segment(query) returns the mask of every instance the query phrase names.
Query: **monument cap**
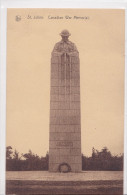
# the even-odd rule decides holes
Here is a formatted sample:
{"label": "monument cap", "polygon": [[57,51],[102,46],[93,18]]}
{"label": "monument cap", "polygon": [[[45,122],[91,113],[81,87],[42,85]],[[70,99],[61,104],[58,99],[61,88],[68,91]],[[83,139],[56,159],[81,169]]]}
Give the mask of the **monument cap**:
{"label": "monument cap", "polygon": [[59,34],[62,36],[70,36],[71,35],[68,30],[61,30],[63,31]]}

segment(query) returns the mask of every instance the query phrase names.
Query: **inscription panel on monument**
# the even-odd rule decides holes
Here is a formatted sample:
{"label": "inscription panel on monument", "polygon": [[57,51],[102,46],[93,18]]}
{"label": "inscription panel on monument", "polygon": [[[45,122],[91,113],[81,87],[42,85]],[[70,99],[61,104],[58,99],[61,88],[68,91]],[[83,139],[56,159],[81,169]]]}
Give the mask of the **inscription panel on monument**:
{"label": "inscription panel on monument", "polygon": [[73,142],[67,141],[57,141],[56,144],[56,146],[61,147],[72,147],[73,146]]}

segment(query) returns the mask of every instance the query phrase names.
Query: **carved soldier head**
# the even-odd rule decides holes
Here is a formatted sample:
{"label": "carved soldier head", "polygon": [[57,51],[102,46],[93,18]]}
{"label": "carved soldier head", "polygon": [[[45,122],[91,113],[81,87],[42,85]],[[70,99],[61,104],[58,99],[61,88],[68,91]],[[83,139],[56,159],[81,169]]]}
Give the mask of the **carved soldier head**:
{"label": "carved soldier head", "polygon": [[62,38],[63,41],[66,42],[68,41],[68,37],[71,35],[68,30],[63,30],[60,34]]}

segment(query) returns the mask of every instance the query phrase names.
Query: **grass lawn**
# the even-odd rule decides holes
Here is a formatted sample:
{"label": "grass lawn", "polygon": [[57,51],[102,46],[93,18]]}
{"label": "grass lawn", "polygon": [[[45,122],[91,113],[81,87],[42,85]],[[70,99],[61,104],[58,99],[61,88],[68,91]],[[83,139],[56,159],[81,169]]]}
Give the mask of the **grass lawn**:
{"label": "grass lawn", "polygon": [[22,195],[29,194],[74,194],[78,194],[78,195],[82,194],[86,194],[93,195],[91,194],[106,195],[122,195],[123,193],[123,181],[121,180],[117,180],[91,181],[49,181],[21,180],[7,180],[6,183],[6,194],[19,194],[17,195],[24,194]]}

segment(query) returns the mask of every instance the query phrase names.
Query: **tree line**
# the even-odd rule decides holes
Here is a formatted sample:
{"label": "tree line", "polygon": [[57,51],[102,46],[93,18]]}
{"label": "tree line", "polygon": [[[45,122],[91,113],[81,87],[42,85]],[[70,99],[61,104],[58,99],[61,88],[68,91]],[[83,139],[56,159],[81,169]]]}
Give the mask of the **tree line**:
{"label": "tree line", "polygon": [[[40,157],[36,154],[34,154],[30,149],[27,153],[19,155],[19,151],[18,153],[17,150],[13,150],[11,146],[7,146],[6,149],[6,170],[9,171],[31,171],[48,170],[49,156],[48,151],[47,153],[44,157]],[[82,154],[82,170],[94,170],[121,171],[123,170],[123,154],[119,155],[112,155],[110,151],[109,151],[107,147],[105,147],[100,151],[99,151],[93,148],[92,151],[92,153],[90,157],[88,157]]]}
{"label": "tree line", "polygon": [[116,155],[112,155],[110,151],[106,148],[108,147],[104,147],[101,151],[99,151],[93,148],[92,151],[92,153],[91,157],[87,157],[83,155],[82,156],[82,170],[97,170],[114,171],[122,171],[123,169],[123,154],[119,155],[120,156]]}

